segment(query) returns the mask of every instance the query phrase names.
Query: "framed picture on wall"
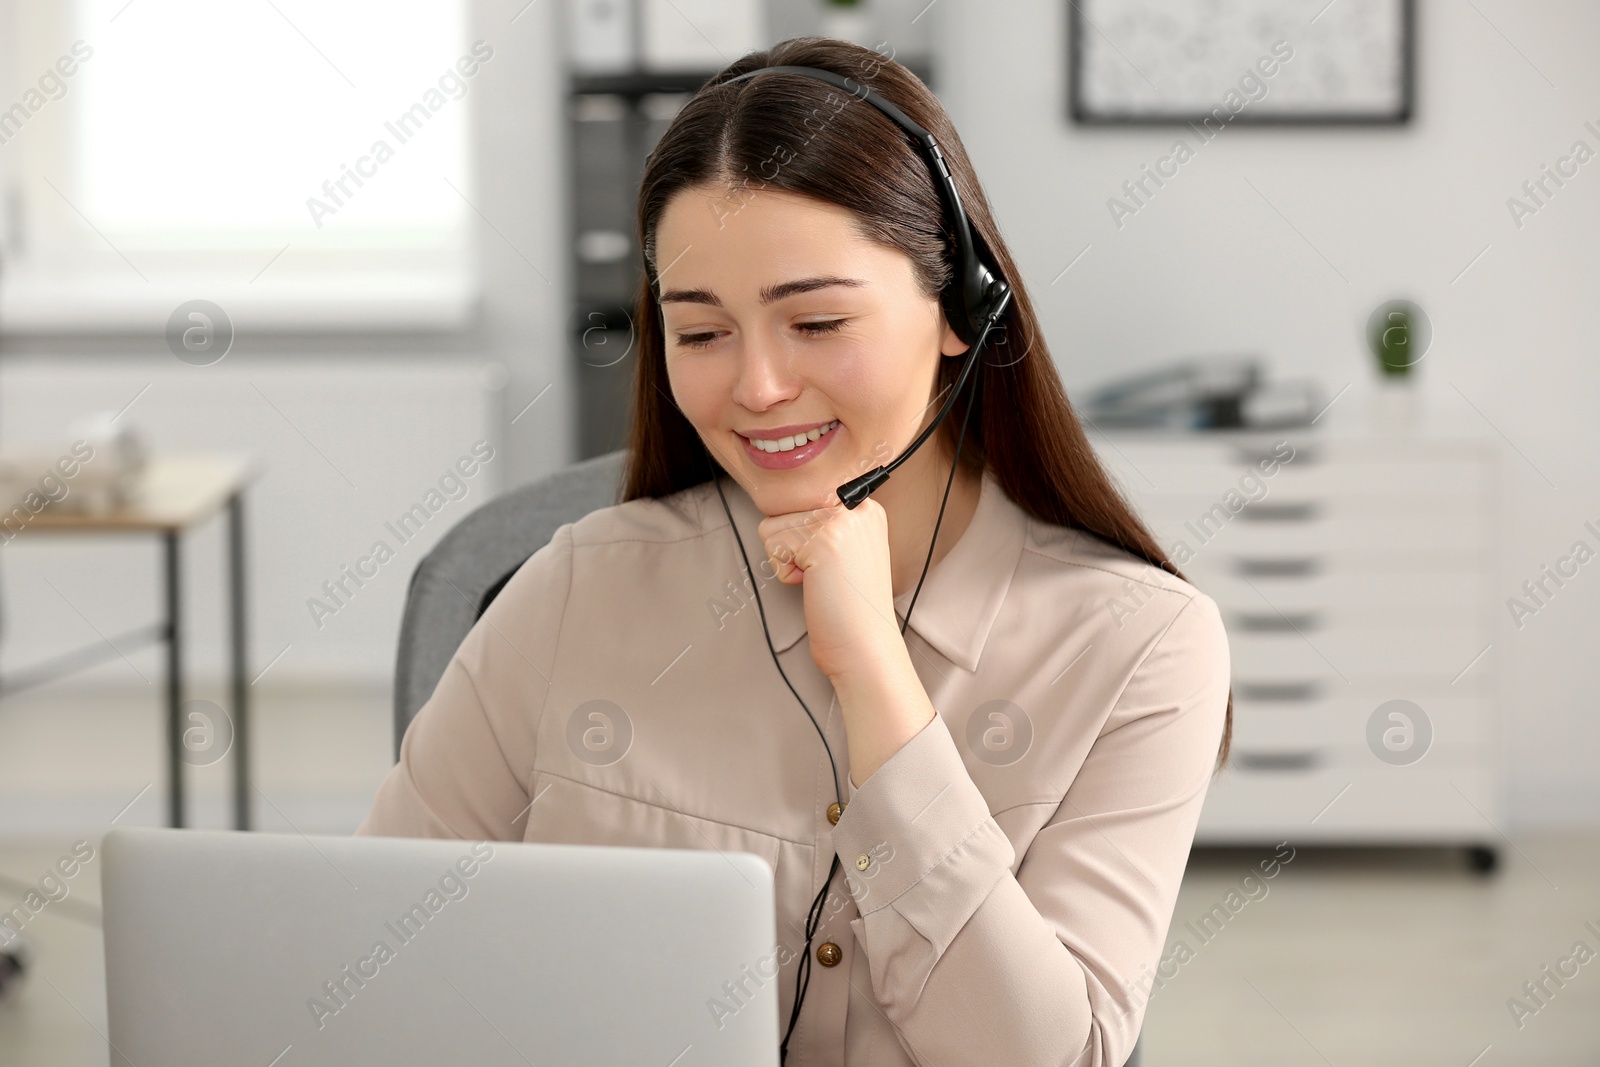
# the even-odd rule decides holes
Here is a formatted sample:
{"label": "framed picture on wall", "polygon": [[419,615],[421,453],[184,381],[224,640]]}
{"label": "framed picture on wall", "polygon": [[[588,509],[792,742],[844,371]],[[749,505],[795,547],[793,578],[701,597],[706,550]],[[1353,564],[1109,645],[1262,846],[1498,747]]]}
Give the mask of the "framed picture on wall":
{"label": "framed picture on wall", "polygon": [[1413,112],[1415,0],[1178,0],[1068,0],[1068,113],[1078,124],[1252,124],[1397,124],[1409,122]]}

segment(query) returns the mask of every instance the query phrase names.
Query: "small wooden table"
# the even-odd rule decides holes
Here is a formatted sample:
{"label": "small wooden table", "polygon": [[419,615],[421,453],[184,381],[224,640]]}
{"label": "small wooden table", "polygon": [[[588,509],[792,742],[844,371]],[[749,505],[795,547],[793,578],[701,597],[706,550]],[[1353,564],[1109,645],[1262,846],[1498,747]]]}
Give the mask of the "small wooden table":
{"label": "small wooden table", "polygon": [[[246,659],[246,602],[242,491],[260,471],[250,457],[231,454],[192,453],[150,455],[126,504],[116,509],[97,513],[75,513],[48,505],[30,518],[18,535],[72,533],[153,533],[161,535],[164,545],[165,619],[122,636],[143,638],[145,643],[165,642],[167,650],[168,769],[169,783],[168,825],[184,827],[184,751],[182,643],[181,534],[226,509],[228,517],[228,564],[231,642],[231,744],[234,828],[250,829],[248,698]],[[111,658],[99,644],[62,655],[0,680],[1,697]],[[113,655],[122,652],[107,638]]]}

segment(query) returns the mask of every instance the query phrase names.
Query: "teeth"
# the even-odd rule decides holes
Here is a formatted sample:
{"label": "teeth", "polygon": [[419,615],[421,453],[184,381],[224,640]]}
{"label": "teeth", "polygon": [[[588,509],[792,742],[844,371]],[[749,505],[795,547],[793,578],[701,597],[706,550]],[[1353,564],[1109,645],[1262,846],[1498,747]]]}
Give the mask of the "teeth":
{"label": "teeth", "polygon": [[838,420],[833,420],[824,426],[812,429],[804,433],[772,440],[748,439],[752,445],[769,453],[791,450],[802,442],[815,441],[838,425]]}

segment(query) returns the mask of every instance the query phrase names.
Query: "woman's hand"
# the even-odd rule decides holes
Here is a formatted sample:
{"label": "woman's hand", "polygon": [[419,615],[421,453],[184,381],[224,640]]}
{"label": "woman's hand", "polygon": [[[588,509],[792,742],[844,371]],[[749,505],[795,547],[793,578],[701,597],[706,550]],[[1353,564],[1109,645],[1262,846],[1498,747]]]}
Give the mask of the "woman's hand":
{"label": "woman's hand", "polygon": [[802,585],[811,654],[821,672],[836,683],[843,677],[872,669],[895,651],[906,653],[894,612],[887,515],[882,506],[869,497],[852,510],[837,502],[833,506],[766,517],[757,529],[780,582]]}

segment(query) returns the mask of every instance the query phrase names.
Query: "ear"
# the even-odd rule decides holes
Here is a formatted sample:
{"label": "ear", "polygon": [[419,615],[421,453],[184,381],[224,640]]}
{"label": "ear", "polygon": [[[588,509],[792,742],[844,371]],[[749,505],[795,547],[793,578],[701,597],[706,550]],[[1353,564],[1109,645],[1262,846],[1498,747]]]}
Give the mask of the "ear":
{"label": "ear", "polygon": [[941,342],[941,354],[945,356],[955,356],[965,354],[970,347],[969,343],[961,339],[947,319],[941,316],[941,320],[944,324]]}

